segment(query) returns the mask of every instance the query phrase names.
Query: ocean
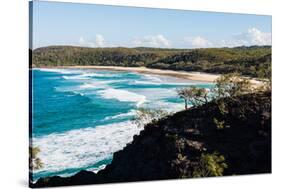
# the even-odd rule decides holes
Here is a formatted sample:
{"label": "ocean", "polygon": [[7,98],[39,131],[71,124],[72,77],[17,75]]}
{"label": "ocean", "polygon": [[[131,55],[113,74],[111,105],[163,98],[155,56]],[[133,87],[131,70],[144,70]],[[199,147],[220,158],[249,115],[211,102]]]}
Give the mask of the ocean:
{"label": "ocean", "polygon": [[180,79],[172,77],[143,74],[129,72],[105,71],[90,69],[52,69],[42,68],[42,69],[32,69],[33,81],[33,100],[32,104],[33,112],[32,126],[33,124],[32,143],[34,147],[39,147],[41,151],[39,157],[42,161],[44,165],[42,169],[34,171],[33,175],[35,180],[41,177],[52,176],[56,175],[63,176],[70,176],[82,170],[88,170],[96,172],[103,168],[111,162],[113,153],[120,150],[133,140],[133,136],[139,133],[142,127],[136,125],[131,121],[135,114],[138,108],[143,108],[160,109],[169,112],[176,112],[184,109],[184,101],[177,96],[176,89],[189,86],[195,85],[199,87],[211,88],[213,84]]}

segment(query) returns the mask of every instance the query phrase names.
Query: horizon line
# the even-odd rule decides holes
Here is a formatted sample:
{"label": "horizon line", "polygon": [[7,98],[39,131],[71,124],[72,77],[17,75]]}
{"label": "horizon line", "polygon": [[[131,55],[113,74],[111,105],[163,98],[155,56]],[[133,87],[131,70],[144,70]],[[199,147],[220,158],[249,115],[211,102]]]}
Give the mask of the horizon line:
{"label": "horizon line", "polygon": [[188,50],[205,49],[214,49],[231,48],[242,48],[261,47],[272,47],[272,45],[252,45],[246,46],[248,45],[237,46],[229,47],[225,46],[219,47],[212,47],[194,48],[177,48],[157,47],[141,46],[131,47],[121,46],[111,47],[113,46],[95,47],[84,46],[74,45],[46,45],[48,46],[44,46],[33,48],[28,48],[31,50],[35,50],[43,48],[58,47],[73,47],[82,48],[99,49],[111,49],[118,48],[135,49],[141,48],[154,49],[159,49],[181,50]]}

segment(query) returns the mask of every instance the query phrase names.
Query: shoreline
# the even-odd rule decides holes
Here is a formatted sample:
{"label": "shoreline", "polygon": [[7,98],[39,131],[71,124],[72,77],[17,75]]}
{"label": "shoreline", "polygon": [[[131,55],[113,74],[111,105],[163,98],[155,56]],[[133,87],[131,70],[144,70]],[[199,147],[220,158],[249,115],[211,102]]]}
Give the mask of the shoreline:
{"label": "shoreline", "polygon": [[145,74],[168,76],[177,78],[203,82],[212,82],[212,83],[221,75],[219,74],[212,74],[201,72],[191,72],[181,71],[165,70],[157,69],[142,67],[129,67],[109,66],[56,66],[50,67],[34,67],[31,69],[36,68],[48,68],[53,69],[51,68],[65,69],[63,68],[72,69],[94,69],[99,70],[120,71],[127,71]]}
{"label": "shoreline", "polygon": [[[92,66],[88,65],[90,66],[56,66],[36,67],[32,67],[32,69],[37,68],[48,68],[53,69],[51,68],[64,69],[94,69],[99,70],[120,71],[128,71],[138,73],[147,74],[158,75],[174,77],[176,78],[189,80],[203,82],[207,82],[214,83],[217,78],[219,78],[221,74],[214,74],[202,72],[192,72],[182,71],[166,70],[158,69],[143,67],[132,67],[112,66]],[[264,83],[263,82],[256,79],[257,78],[252,78],[246,77],[249,78],[254,87],[258,87],[262,85]]]}

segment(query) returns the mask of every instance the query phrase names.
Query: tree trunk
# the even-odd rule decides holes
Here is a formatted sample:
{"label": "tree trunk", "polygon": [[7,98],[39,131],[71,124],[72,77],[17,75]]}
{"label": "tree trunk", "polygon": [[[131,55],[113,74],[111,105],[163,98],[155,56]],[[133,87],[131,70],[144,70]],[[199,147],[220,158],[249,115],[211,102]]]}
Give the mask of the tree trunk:
{"label": "tree trunk", "polygon": [[185,100],[185,110],[187,110],[188,109],[187,104],[187,100]]}

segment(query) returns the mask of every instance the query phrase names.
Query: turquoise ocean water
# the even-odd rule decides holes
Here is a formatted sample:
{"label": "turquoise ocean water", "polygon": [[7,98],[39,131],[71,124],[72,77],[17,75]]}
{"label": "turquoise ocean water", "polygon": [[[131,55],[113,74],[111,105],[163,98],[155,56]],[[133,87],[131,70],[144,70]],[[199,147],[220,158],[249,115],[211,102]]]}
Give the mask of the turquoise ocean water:
{"label": "turquoise ocean water", "polygon": [[43,168],[34,172],[34,178],[57,175],[64,176],[69,176],[85,169],[96,172],[105,167],[106,164],[110,163],[113,153],[123,148],[128,143],[132,141],[134,135],[139,133],[142,128],[135,125],[131,120],[139,107],[162,109],[171,112],[181,111],[184,107],[183,101],[177,97],[176,90],[178,88],[195,85],[201,87],[208,88],[212,87],[212,84],[196,82],[169,77],[135,73],[131,72],[125,72],[103,71],[91,69],[33,69],[33,131],[32,140],[33,146],[38,146],[41,150],[39,156],[44,164]]}

